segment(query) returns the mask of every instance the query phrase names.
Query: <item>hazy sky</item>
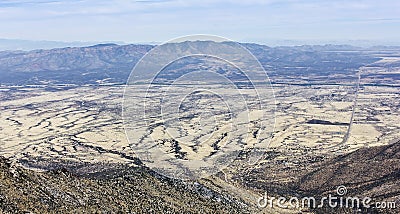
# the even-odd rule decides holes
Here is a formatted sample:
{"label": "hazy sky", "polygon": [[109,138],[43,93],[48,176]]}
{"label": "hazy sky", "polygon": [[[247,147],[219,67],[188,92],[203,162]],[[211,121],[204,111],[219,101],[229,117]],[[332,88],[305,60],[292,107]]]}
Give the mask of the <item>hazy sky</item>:
{"label": "hazy sky", "polygon": [[266,42],[271,39],[320,40],[359,40],[400,41],[400,0],[330,0],[326,1],[320,0],[245,0],[237,1],[233,0],[217,1],[205,0],[201,1],[159,0],[118,1],[114,0],[72,0],[68,1],[46,0],[17,0],[13,1],[0,0],[0,38],[39,40],[77,41],[113,41],[136,42],[156,42],[168,40],[172,38],[190,34],[213,34],[240,41],[259,42]]}

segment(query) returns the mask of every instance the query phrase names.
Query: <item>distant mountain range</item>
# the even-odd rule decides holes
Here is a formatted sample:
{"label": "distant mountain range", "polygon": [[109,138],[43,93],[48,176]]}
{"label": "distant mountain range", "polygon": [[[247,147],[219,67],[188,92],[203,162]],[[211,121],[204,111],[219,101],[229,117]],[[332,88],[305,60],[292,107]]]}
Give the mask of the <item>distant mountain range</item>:
{"label": "distant mountain range", "polygon": [[[70,47],[45,50],[19,51],[0,51],[0,85],[20,85],[37,84],[41,85],[56,84],[73,84],[77,85],[90,84],[125,84],[130,72],[134,66],[142,56],[154,47],[153,45],[134,45],[98,44],[93,46],[83,47]],[[283,78],[296,78],[305,72],[308,72],[306,76],[314,76],[309,74],[324,75],[331,72],[338,73],[342,73],[354,70],[364,65],[377,61],[379,59],[370,52],[376,49],[366,49],[345,45],[329,45],[282,47],[270,47],[262,45],[246,43],[242,45],[252,52],[258,59],[265,68],[272,79],[278,81]],[[381,46],[379,50],[385,49]]]}
{"label": "distant mountain range", "polygon": [[[39,40],[17,39],[12,39],[0,38],[0,51],[5,50],[25,50],[25,51],[41,49],[48,49],[68,47],[81,47],[99,44],[102,43],[113,43],[121,45],[131,44],[130,43],[119,41],[69,41],[71,42],[65,41]],[[280,39],[273,39],[273,38],[261,40],[257,39],[248,38],[241,41],[252,41],[252,43],[263,44],[274,47],[281,46],[291,46],[314,45],[319,45],[330,44],[340,46],[343,44],[351,44],[352,46],[356,46],[365,48],[379,45],[382,46],[394,46],[399,44],[398,41],[385,41],[363,40],[312,40]],[[135,42],[135,44],[146,44],[155,45],[163,43],[159,41],[151,41],[153,42],[146,41],[148,42]]]}
{"label": "distant mountain range", "polygon": [[122,82],[126,81],[127,76],[134,65],[142,56],[153,47],[149,45],[127,45],[121,46],[114,44],[101,44],[87,47],[60,48],[48,50],[20,51],[6,51],[0,52],[0,80],[1,84],[12,85],[37,84],[96,84],[100,81],[106,79],[113,82]]}

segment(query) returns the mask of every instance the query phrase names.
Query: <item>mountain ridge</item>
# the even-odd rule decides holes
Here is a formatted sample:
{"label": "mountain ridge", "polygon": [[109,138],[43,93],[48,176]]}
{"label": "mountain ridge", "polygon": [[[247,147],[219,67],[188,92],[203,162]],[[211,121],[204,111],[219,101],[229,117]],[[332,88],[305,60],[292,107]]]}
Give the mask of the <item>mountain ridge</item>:
{"label": "mountain ridge", "polygon": [[[120,45],[109,43],[83,47],[74,47],[58,48],[47,50],[17,51],[0,51],[0,85],[23,85],[34,84],[38,85],[59,84],[74,84],[78,85],[91,84],[101,84],[105,83],[124,84],[135,64],[149,51],[155,46],[151,45],[138,45],[134,44],[126,45]],[[346,72],[350,70],[358,69],[361,66],[374,62],[380,59],[373,55],[355,52],[351,53],[346,53],[336,52],[338,48],[343,46],[309,46],[287,47],[276,47],[272,48],[264,45],[260,45],[252,43],[243,43],[242,45],[250,51],[260,62],[272,77],[277,76],[288,76],[305,72],[311,72],[324,74],[327,72]]]}

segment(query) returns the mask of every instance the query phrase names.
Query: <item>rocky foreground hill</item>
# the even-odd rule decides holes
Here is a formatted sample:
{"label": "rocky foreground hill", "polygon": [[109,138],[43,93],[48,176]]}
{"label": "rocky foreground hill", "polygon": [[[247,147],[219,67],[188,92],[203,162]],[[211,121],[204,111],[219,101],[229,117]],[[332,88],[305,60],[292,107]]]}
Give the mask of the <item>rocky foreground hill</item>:
{"label": "rocky foreground hill", "polygon": [[[106,164],[86,165],[81,163],[71,167],[73,163],[61,164],[59,168],[44,172],[34,171],[13,165],[6,158],[0,158],[0,212],[5,213],[49,213],[72,212],[76,213],[89,212],[169,213],[216,213],[251,213],[255,211],[254,204],[249,204],[234,197],[234,193],[225,193],[217,192],[197,182],[186,182],[167,178],[159,175],[142,166],[113,165]],[[333,209],[328,207],[305,210],[315,213],[399,213],[400,179],[400,140],[390,145],[360,149],[354,152],[309,166],[309,170],[299,172],[293,169],[289,169],[283,166],[272,169],[268,166],[262,166],[246,176],[241,173],[242,188],[259,192],[267,191],[271,195],[292,197],[313,196],[317,198],[330,194],[334,194],[338,185],[345,185],[348,191],[347,196],[367,196],[373,199],[372,207],[368,209],[360,207],[356,209],[337,208]],[[267,178],[272,174],[271,169],[276,173],[281,173],[292,179],[288,182],[276,183],[267,180],[251,178]],[[374,202],[396,202],[396,209],[374,209]],[[290,176],[288,171],[296,172]],[[263,211],[268,213],[268,209]]]}
{"label": "rocky foreground hill", "polygon": [[[142,167],[132,167],[120,165],[102,165],[78,166],[70,170],[63,167],[58,169],[45,172],[40,172],[14,166],[10,161],[4,158],[0,158],[0,213],[123,213],[215,213],[216,209],[220,213],[249,213],[246,205],[230,196],[218,193],[205,187],[198,183],[177,181],[160,176]],[[101,170],[93,171],[94,167]]]}
{"label": "rocky foreground hill", "polygon": [[[265,164],[258,169],[255,169],[245,177],[237,180],[242,180],[244,185],[260,192],[267,192],[271,195],[292,197],[295,196],[299,198],[313,196],[318,200],[331,194],[339,198],[336,191],[339,186],[345,186],[348,192],[342,197],[370,197],[372,200],[368,209],[361,206],[353,209],[339,208],[331,208],[328,206],[308,210],[314,213],[400,213],[400,139],[389,145],[362,148],[353,152],[315,163],[311,163],[302,169],[298,167],[293,169],[289,167]],[[376,208],[376,202],[381,203],[391,202],[396,204],[394,208]],[[278,176],[284,177],[286,181],[280,182],[275,182],[271,180]]]}

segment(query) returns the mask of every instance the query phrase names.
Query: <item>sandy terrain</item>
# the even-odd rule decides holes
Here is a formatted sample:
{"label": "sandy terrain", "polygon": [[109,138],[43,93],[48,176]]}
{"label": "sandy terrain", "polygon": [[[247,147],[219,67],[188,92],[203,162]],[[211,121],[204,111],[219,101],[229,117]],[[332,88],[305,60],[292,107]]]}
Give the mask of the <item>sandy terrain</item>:
{"label": "sandy terrain", "polygon": [[[146,127],[141,120],[127,128],[135,132],[137,138],[149,142],[157,141],[160,154],[176,155],[172,148],[171,139],[177,140],[186,159],[193,160],[201,160],[213,153],[226,152],[230,149],[252,148],[256,143],[258,148],[279,150],[291,157],[300,151],[313,150],[315,154],[328,156],[337,153],[345,153],[361,147],[386,144],[400,135],[398,122],[399,114],[399,95],[396,88],[368,86],[361,88],[353,122],[348,142],[341,144],[348,129],[353,103],[351,94],[345,99],[314,99],[325,95],[320,89],[299,86],[275,87],[276,103],[275,124],[267,124],[268,129],[275,125],[273,132],[269,130],[253,135],[266,115],[275,115],[270,111],[250,110],[250,117],[246,111],[237,114],[237,121],[251,121],[246,130],[241,131],[232,127],[233,118],[226,117],[223,105],[215,105],[214,110],[220,109],[220,114],[203,114],[182,122],[174,128],[174,123],[167,128],[162,124]],[[135,142],[129,143],[126,138],[121,115],[123,87],[83,87],[66,90],[48,92],[43,89],[22,89],[0,92],[3,100],[0,104],[1,111],[0,138],[1,155],[15,159],[48,158],[61,158],[90,161],[130,162],[129,156],[135,156]],[[311,124],[307,122],[313,119],[323,120],[339,124]],[[326,95],[335,93],[335,89],[325,91]],[[212,147],[216,141],[220,141],[219,147]],[[212,105],[203,100],[202,106]],[[189,132],[182,136],[182,130]],[[236,139],[244,139],[242,144]],[[181,114],[188,116],[189,111]],[[152,135],[144,136],[148,131]],[[227,132],[227,137],[220,138]],[[244,88],[242,94],[247,94]],[[202,144],[196,146],[196,141]],[[287,94],[293,93],[290,98]],[[139,97],[144,94],[135,94]],[[267,134],[272,134],[272,139]],[[267,102],[274,104],[272,100]]]}

